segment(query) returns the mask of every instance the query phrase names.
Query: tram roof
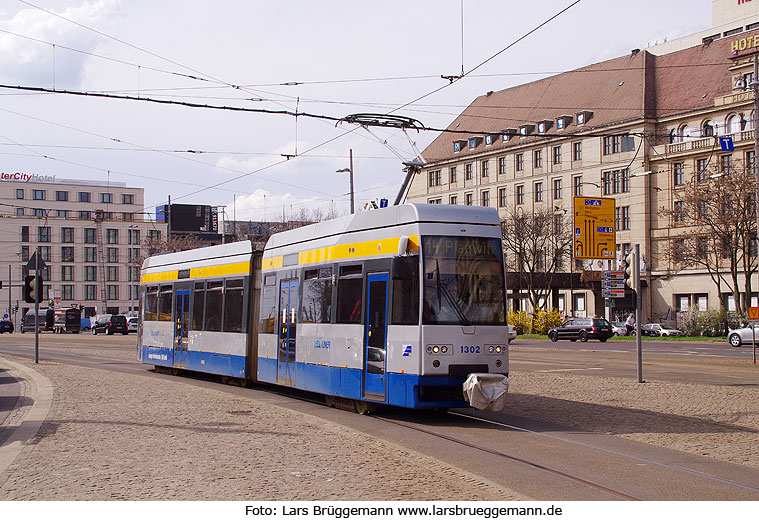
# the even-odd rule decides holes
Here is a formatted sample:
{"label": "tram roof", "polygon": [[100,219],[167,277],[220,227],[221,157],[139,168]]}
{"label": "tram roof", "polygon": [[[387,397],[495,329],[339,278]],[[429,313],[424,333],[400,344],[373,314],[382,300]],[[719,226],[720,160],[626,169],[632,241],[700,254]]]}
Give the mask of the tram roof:
{"label": "tram roof", "polygon": [[410,203],[389,207],[356,212],[357,213],[279,233],[272,235],[265,248],[269,249],[344,233],[365,231],[408,224],[429,223],[442,223],[496,226],[500,225],[500,218],[495,208],[473,206]]}
{"label": "tram roof", "polygon": [[148,268],[154,268],[206,260],[237,256],[249,256],[252,252],[252,243],[248,240],[243,241],[200,248],[178,252],[156,255],[146,258],[143,264],[143,269]]}

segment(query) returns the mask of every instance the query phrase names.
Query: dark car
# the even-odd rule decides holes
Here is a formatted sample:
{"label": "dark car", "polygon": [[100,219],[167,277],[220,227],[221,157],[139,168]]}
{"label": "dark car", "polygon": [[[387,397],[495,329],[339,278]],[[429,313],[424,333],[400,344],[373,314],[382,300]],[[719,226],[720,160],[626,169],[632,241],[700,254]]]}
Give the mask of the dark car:
{"label": "dark car", "polygon": [[97,318],[95,324],[92,328],[92,333],[95,334],[102,332],[109,335],[120,333],[126,335],[128,334],[128,326],[126,317],[122,315],[104,315]]}
{"label": "dark car", "polygon": [[551,340],[555,342],[561,339],[567,339],[571,341],[575,341],[579,340],[584,342],[590,339],[597,339],[604,342],[613,336],[613,327],[608,321],[602,318],[568,318],[561,326],[550,329],[548,335]]}
{"label": "dark car", "polygon": [[0,334],[5,333],[13,333],[14,331],[14,326],[12,322],[10,320],[6,319],[2,319],[1,321],[0,319]]}

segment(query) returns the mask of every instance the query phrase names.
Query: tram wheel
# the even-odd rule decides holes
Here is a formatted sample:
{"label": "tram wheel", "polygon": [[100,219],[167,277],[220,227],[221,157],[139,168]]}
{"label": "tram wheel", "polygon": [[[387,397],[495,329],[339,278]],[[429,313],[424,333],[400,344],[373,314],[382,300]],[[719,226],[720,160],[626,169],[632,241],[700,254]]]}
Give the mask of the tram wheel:
{"label": "tram wheel", "polygon": [[358,414],[365,415],[369,414],[372,410],[374,406],[370,403],[362,400],[354,400],[354,406],[355,410]]}
{"label": "tram wheel", "polygon": [[335,407],[335,399],[334,397],[329,395],[325,395],[325,403],[327,407]]}

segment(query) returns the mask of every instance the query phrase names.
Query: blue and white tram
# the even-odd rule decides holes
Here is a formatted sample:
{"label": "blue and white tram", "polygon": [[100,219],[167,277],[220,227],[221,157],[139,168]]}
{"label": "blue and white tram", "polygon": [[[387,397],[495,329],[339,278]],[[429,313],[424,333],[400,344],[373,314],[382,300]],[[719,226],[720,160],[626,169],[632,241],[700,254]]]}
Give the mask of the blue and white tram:
{"label": "blue and white tram", "polygon": [[364,212],[272,235],[262,254],[254,253],[248,241],[148,258],[143,265],[141,284],[144,294],[140,357],[143,362],[174,369],[190,369],[266,383],[279,384],[324,394],[328,400],[353,400],[359,410],[372,403],[417,408],[466,407],[461,386],[470,374],[492,373],[508,376],[508,342],[503,257],[499,219],[494,208],[410,204]]}

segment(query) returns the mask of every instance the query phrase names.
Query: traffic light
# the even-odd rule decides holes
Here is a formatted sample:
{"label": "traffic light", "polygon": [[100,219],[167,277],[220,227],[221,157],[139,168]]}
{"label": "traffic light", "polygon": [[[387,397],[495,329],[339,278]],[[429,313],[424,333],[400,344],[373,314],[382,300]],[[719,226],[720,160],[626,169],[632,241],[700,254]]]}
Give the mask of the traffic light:
{"label": "traffic light", "polygon": [[41,276],[31,276],[26,276],[24,284],[24,300],[29,303],[35,303],[38,297],[41,298],[43,287],[43,280]]}
{"label": "traffic light", "polygon": [[635,274],[636,270],[635,267],[637,263],[636,259],[636,255],[634,251],[628,253],[625,259],[626,264],[625,273],[625,283],[630,289],[635,290]]}

